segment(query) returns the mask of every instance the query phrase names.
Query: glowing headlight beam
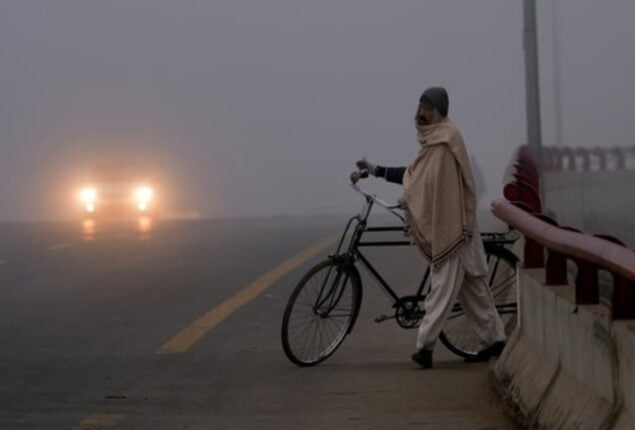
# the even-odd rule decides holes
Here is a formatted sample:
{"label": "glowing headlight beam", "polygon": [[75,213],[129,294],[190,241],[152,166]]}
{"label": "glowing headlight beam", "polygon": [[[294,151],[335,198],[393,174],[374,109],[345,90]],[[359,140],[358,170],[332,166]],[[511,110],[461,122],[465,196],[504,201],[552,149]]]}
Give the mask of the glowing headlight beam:
{"label": "glowing headlight beam", "polygon": [[148,202],[152,199],[154,193],[151,187],[143,186],[138,188],[135,191],[135,198],[138,204],[146,206]]}
{"label": "glowing headlight beam", "polygon": [[87,204],[93,204],[95,201],[97,197],[97,191],[93,188],[88,187],[80,190],[79,194],[79,198],[82,203]]}

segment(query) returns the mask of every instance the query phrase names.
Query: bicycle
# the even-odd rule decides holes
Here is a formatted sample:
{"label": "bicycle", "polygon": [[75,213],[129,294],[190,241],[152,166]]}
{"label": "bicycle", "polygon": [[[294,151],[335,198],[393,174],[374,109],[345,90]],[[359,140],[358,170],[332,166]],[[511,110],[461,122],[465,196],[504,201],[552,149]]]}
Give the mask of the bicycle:
{"label": "bicycle", "polygon": [[[325,260],[312,267],[300,280],[290,296],[284,312],[282,328],[282,343],[285,354],[292,363],[302,367],[316,365],[331,356],[352,330],[358,317],[361,306],[363,293],[361,276],[356,264],[361,264],[391,300],[393,310],[392,315],[381,315],[374,320],[378,323],[394,318],[399,326],[406,329],[416,328],[425,312],[419,304],[423,302],[430,287],[428,266],[414,295],[399,296],[364,255],[360,248],[371,247],[413,246],[410,240],[390,241],[361,241],[364,234],[380,232],[405,232],[404,217],[400,210],[400,204],[390,204],[365,191],[355,184],[351,184],[354,189],[366,199],[362,210],[348,221],[335,252]],[[487,280],[496,304],[496,308],[503,319],[507,334],[513,329],[517,313],[515,281],[517,258],[507,247],[517,241],[510,229],[507,233],[481,233],[489,266]],[[453,307],[439,339],[450,351],[464,358],[474,357],[480,352],[480,341],[472,331],[459,302]],[[368,221],[372,208],[377,204],[401,220],[402,226],[368,227]],[[348,236],[348,245],[344,248]]]}

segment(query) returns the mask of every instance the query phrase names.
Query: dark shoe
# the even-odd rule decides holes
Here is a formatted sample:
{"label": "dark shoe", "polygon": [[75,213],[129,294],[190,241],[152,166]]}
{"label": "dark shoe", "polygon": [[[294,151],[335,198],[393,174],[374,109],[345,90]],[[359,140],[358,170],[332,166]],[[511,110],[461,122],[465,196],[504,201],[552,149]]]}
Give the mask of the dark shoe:
{"label": "dark shoe", "polygon": [[506,343],[502,341],[498,341],[476,354],[465,358],[465,361],[469,363],[487,362],[491,357],[499,357],[502,353]]}
{"label": "dark shoe", "polygon": [[419,351],[411,355],[412,360],[418,364],[423,368],[427,369],[432,367],[432,351],[424,349],[420,349]]}

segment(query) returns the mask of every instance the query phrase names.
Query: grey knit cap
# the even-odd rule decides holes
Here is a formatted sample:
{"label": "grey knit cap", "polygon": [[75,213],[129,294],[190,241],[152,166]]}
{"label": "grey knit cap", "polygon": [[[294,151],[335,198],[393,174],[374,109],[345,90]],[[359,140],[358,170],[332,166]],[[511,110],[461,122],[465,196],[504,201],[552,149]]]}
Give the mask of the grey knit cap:
{"label": "grey knit cap", "polygon": [[448,112],[449,108],[449,100],[447,92],[445,88],[441,87],[430,87],[424,91],[420,98],[420,103],[422,103],[430,105],[437,109],[437,110],[443,117],[447,117]]}

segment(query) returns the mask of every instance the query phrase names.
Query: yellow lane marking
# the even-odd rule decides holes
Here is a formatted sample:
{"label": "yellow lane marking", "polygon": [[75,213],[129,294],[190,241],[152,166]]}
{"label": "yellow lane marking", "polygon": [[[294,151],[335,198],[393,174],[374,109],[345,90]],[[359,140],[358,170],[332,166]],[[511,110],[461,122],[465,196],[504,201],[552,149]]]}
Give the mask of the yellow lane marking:
{"label": "yellow lane marking", "polygon": [[185,352],[208,332],[241,307],[259,295],[289,272],[317,255],[333,244],[339,237],[334,236],[323,240],[302,251],[290,259],[278,265],[220,304],[204,314],[162,346],[157,352],[163,354],[175,354]]}
{"label": "yellow lane marking", "polygon": [[81,421],[79,424],[73,427],[73,430],[96,430],[101,429],[112,428],[123,421],[126,415],[120,414],[98,413],[90,416]]}

